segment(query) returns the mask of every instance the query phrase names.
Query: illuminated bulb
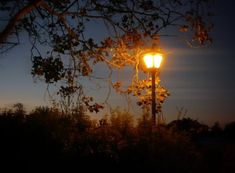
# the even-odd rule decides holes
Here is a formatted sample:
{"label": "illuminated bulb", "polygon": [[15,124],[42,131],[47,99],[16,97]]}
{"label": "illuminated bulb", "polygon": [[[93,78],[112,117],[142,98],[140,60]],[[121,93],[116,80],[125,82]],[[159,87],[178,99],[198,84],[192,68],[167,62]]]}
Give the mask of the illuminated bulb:
{"label": "illuminated bulb", "polygon": [[163,54],[157,53],[153,54],[146,54],[144,57],[144,61],[146,65],[147,68],[159,68],[161,64],[163,58],[162,55]]}

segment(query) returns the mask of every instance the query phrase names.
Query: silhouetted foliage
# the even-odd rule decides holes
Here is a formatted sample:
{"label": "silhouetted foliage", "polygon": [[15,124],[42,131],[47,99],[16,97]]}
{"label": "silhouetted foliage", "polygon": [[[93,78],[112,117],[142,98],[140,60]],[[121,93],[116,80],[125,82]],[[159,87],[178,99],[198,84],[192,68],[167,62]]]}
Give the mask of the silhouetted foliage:
{"label": "silhouetted foliage", "polygon": [[[235,156],[233,136],[227,134],[232,134],[234,123],[227,124],[224,130],[219,128],[221,133],[204,133],[207,135],[200,135],[209,129],[204,125],[195,120],[189,118],[173,121],[165,125],[152,126],[151,117],[146,113],[141,116],[136,123],[134,117],[126,111],[116,109],[109,115],[104,116],[99,122],[89,119],[88,115],[80,113],[65,115],[51,108],[45,107],[37,107],[29,115],[24,112],[22,117],[17,111],[12,111],[8,109],[3,110],[0,114],[0,151],[1,163],[4,167],[8,167],[9,172],[13,171],[14,167],[17,171],[32,172],[36,172],[61,171],[66,172],[77,171],[99,171],[108,172],[133,171],[165,173],[172,172],[188,173],[215,172],[233,172],[235,168],[233,163]],[[216,124],[212,126],[213,131],[217,132],[219,126],[217,122]],[[198,138],[191,138],[196,136]]]}
{"label": "silhouetted foliage", "polygon": [[184,133],[192,138],[196,138],[202,136],[200,135],[204,135],[208,133],[209,127],[206,125],[200,123],[196,120],[194,120],[190,118],[181,118],[183,119],[175,120],[171,122],[167,125],[168,127],[169,128],[176,131]]}
{"label": "silhouetted foliage", "polygon": [[214,124],[210,129],[211,131],[210,132],[212,136],[219,137],[222,135],[223,135],[223,130],[219,123],[220,122],[215,122]]}
{"label": "silhouetted foliage", "polygon": [[235,140],[235,122],[232,122],[228,124],[225,126],[224,132],[227,138],[234,140]]}

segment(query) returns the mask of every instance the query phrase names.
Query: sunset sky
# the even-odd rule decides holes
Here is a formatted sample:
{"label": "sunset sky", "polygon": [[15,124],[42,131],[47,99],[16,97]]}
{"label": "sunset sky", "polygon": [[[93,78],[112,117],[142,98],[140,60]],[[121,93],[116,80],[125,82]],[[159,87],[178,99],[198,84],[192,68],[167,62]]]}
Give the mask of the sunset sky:
{"label": "sunset sky", "polygon": [[[230,121],[235,121],[235,35],[234,36],[235,26],[233,21],[235,16],[233,6],[229,4],[225,4],[225,1],[216,2],[214,22],[214,29],[212,34],[213,40],[213,44],[203,48],[191,48],[184,43],[182,39],[168,38],[161,39],[161,46],[168,54],[161,69],[161,83],[170,91],[171,95],[167,99],[163,106],[163,114],[167,122],[177,118],[177,108],[183,107],[188,111],[187,116],[210,125],[217,121],[223,124]],[[0,55],[0,108],[6,107],[18,102],[24,103],[28,110],[32,109],[34,105],[47,105],[49,101],[45,98],[46,94],[46,84],[39,81],[34,82],[31,74],[30,48],[24,39],[21,44],[7,53]],[[118,106],[122,107],[126,105],[126,101],[118,95],[112,94],[110,98],[110,103],[113,107]],[[102,99],[101,95],[97,92],[91,91],[90,94],[94,94],[95,98]],[[137,111],[135,107],[135,102],[133,102],[131,111],[135,114]]]}

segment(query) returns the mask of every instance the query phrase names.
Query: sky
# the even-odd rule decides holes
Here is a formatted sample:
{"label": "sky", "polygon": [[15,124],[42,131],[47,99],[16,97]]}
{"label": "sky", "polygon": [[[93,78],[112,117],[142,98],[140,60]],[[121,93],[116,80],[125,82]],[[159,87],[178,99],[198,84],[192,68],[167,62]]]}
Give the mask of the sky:
{"label": "sky", "polygon": [[[163,115],[167,122],[176,119],[178,114],[177,109],[184,108],[187,112],[186,116],[196,119],[203,123],[210,125],[218,121],[223,125],[231,121],[235,121],[235,45],[234,43],[235,37],[234,33],[235,29],[235,24],[232,20],[235,16],[233,12],[233,6],[230,4],[225,4],[225,1],[217,1],[215,5],[214,29],[212,34],[213,40],[213,44],[203,48],[190,48],[180,39],[176,41],[168,39],[161,40],[162,45],[161,47],[169,53],[164,62],[161,68],[161,84],[169,90],[171,94],[167,99],[163,106]],[[16,103],[21,102],[26,106],[27,110],[31,110],[36,105],[49,105],[46,89],[46,84],[42,82],[34,80],[31,75],[31,61],[28,53],[30,48],[27,46],[27,42],[22,41],[22,44],[8,52],[0,55],[0,108],[9,107]],[[108,100],[113,107],[118,106],[126,108],[127,103],[124,98],[113,93]],[[133,101],[130,111],[134,114],[138,114],[138,109]],[[94,89],[88,94],[93,94],[100,100],[101,96]],[[106,110],[101,113],[105,113]]]}

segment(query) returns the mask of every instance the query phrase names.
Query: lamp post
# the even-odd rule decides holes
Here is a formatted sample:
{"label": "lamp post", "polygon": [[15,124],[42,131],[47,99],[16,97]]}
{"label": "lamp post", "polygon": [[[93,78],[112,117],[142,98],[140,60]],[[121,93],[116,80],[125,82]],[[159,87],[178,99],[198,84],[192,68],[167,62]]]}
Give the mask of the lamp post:
{"label": "lamp post", "polygon": [[149,53],[144,55],[144,61],[147,68],[151,71],[152,79],[152,117],[153,125],[156,125],[156,95],[155,93],[156,87],[155,83],[156,73],[160,72],[159,71],[160,66],[163,58],[162,54],[158,53]]}

